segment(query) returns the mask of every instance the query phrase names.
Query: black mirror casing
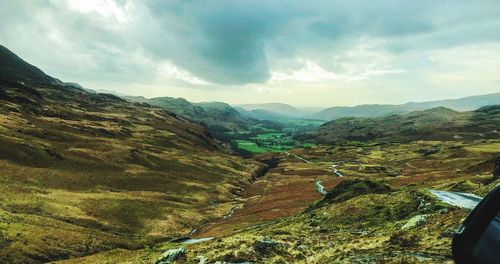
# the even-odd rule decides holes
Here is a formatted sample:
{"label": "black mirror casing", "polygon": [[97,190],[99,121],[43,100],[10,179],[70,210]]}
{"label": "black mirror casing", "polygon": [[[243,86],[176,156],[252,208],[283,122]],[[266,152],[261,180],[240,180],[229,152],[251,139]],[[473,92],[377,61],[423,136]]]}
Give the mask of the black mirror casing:
{"label": "black mirror casing", "polygon": [[457,264],[472,264],[479,263],[475,255],[475,249],[484,233],[495,218],[500,210],[500,186],[498,186],[493,190],[476,206],[457,231],[453,238],[452,250],[454,259]]}

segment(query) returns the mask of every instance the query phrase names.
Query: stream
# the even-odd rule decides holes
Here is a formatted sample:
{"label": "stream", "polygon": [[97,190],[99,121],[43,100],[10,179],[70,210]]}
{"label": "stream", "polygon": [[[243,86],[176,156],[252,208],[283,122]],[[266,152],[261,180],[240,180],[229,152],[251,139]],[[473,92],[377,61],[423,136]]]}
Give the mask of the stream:
{"label": "stream", "polygon": [[[188,235],[184,237],[180,237],[170,241],[173,242],[183,244],[192,244],[199,243],[207,241],[214,239],[213,237],[199,238],[191,238],[192,235],[196,233],[199,229],[195,227]],[[324,196],[327,192],[322,184],[322,180],[315,180],[315,189]],[[232,216],[233,214],[241,205],[235,205],[227,214],[223,215],[222,220],[225,220]],[[330,167],[333,173],[339,177],[344,177],[344,175],[337,169],[338,165],[332,164]],[[288,156],[292,156],[306,163],[314,163],[298,155],[289,153],[290,152],[285,152]],[[204,226],[203,224],[200,228]]]}
{"label": "stream", "polygon": [[[327,192],[322,184],[322,181],[320,180],[316,180],[315,183],[315,189],[322,194],[326,196]],[[339,177],[344,177],[344,175],[336,168],[340,165],[332,164],[330,167],[333,173]],[[314,163],[306,159],[295,154],[292,154],[288,152],[285,153],[288,155],[292,155],[292,156],[305,162],[306,163]]]}
{"label": "stream", "polygon": [[317,180],[315,183],[316,190],[322,194],[325,195],[327,194],[327,191],[324,190],[324,186],[322,184],[321,180]]}
{"label": "stream", "polygon": [[344,175],[337,169],[338,165],[334,164],[331,165],[332,172],[338,176],[339,177],[344,177]]}

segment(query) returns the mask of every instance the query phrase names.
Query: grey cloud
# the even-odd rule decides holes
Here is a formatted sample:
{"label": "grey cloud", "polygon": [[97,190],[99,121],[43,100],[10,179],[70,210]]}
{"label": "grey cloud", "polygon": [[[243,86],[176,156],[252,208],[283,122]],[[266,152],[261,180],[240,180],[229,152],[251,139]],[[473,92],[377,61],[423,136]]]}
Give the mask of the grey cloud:
{"label": "grey cloud", "polygon": [[[109,81],[136,82],[146,82],[154,77],[155,72],[154,65],[138,63],[131,54],[139,53],[152,62],[170,61],[197,77],[213,83],[231,86],[252,83],[265,83],[270,77],[271,65],[283,67],[284,63],[276,63],[293,58],[313,58],[323,65],[328,65],[332,53],[339,53],[350,48],[358,38],[376,39],[380,50],[395,53],[417,50],[436,49],[481,42],[499,41],[500,7],[497,1],[458,2],[454,1],[397,1],[393,0],[377,1],[271,1],[257,0],[251,1],[207,0],[167,1],[153,0],[117,2],[123,7],[129,2],[134,5],[132,22],[122,30],[114,30],[113,25],[105,22],[91,13],[85,14],[68,9],[63,1],[50,0],[36,1],[2,1],[0,9],[0,41],[4,44],[23,51],[63,77]],[[50,32],[55,30],[70,43],[66,46],[49,39]],[[36,42],[37,48],[44,50],[44,54],[28,49],[34,43],[27,43],[30,39]],[[26,37],[18,34],[14,27],[26,28]]]}
{"label": "grey cloud", "polygon": [[[153,3],[154,13],[164,16],[159,20],[160,25],[155,29],[160,32],[152,34],[156,39],[147,39],[145,45],[152,47],[151,51],[158,56],[164,56],[173,60],[175,64],[179,65],[200,77],[211,82],[229,84],[241,84],[255,82],[264,82],[269,78],[268,61],[264,50],[267,40],[278,30],[278,25],[285,17],[280,10],[261,2],[261,5],[249,5],[244,1],[220,1],[200,2],[188,1],[184,6],[174,5],[175,13],[171,11],[171,6],[167,5],[163,6]],[[181,25],[172,25],[172,20],[179,21]],[[166,35],[156,38],[162,31]]]}

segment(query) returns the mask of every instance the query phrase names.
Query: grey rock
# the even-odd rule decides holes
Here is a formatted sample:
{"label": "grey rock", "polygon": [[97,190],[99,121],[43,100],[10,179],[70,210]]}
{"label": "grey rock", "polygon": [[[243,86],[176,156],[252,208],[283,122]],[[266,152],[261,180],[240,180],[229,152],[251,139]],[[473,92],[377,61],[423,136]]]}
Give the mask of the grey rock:
{"label": "grey rock", "polygon": [[163,252],[162,254],[155,263],[156,264],[169,264],[179,259],[185,255],[185,248],[183,247],[178,247],[180,248],[172,249],[168,250]]}
{"label": "grey rock", "polygon": [[406,224],[402,226],[402,230],[408,230],[416,227],[426,222],[427,215],[417,215],[410,219]]}
{"label": "grey rock", "polygon": [[207,260],[207,258],[201,255],[196,257],[199,259],[199,260],[198,264],[206,264]]}
{"label": "grey rock", "polygon": [[297,247],[297,251],[298,250],[302,252],[306,252],[309,251],[309,247],[306,245],[300,245]]}
{"label": "grey rock", "polygon": [[266,239],[256,241],[253,246],[256,252],[260,253],[261,254],[266,254],[277,251],[280,251],[286,248],[286,244],[270,239],[264,238]]}

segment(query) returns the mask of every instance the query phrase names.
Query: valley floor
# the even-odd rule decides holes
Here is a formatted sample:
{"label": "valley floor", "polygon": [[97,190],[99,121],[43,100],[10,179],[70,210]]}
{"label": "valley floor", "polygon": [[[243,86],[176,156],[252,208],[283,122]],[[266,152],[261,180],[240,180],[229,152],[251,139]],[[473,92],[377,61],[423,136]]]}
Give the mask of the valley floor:
{"label": "valley floor", "polygon": [[[165,250],[183,247],[187,251],[178,263],[393,263],[451,263],[451,235],[468,213],[467,206],[455,206],[430,190],[452,191],[483,196],[500,182],[492,176],[494,160],[500,148],[500,140],[489,140],[465,143],[453,141],[423,141],[407,143],[367,144],[348,144],[340,146],[319,146],[282,153],[265,154],[255,157],[260,161],[277,164],[240,194],[230,215],[200,227],[193,235],[200,243],[186,244],[170,242],[157,244],[140,250],[117,249],[81,258],[67,260],[60,263],[154,263]],[[318,191],[317,185],[319,181],[328,192],[325,196]]]}

